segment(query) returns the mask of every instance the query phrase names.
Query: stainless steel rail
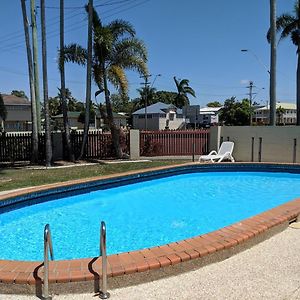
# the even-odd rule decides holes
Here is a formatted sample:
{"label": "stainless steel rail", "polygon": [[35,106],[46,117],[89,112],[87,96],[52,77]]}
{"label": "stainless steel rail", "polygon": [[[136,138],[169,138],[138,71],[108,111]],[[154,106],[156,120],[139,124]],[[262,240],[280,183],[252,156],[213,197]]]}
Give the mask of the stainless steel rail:
{"label": "stainless steel rail", "polygon": [[44,230],[44,276],[43,295],[43,299],[52,299],[52,298],[49,294],[49,250],[50,252],[51,260],[53,260],[54,259],[52,242],[51,233],[49,224],[46,224]]}
{"label": "stainless steel rail", "polygon": [[102,256],[102,285],[100,283],[100,287],[102,286],[102,288],[99,292],[99,297],[102,299],[107,299],[111,296],[110,295],[107,291],[107,263],[106,244],[106,226],[104,221],[101,222],[100,233],[100,256]]}

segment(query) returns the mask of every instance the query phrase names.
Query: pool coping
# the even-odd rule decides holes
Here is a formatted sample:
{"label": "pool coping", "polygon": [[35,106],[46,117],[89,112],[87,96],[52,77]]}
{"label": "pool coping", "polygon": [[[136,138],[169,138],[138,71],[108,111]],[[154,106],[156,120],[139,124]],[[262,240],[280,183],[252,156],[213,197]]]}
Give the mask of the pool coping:
{"label": "pool coping", "polygon": [[[203,258],[215,253],[241,245],[275,227],[295,220],[300,214],[300,197],[277,207],[223,228],[206,234],[159,246],[140,250],[117,254],[108,256],[108,277],[114,277],[138,273],[154,270],[174,265],[196,259]],[[84,259],[64,260],[50,262],[49,282],[58,284],[88,281],[94,281],[101,277],[101,258],[96,257]],[[35,286],[42,282],[43,274],[43,266],[41,261],[37,262],[4,260],[0,260],[0,283],[5,284],[26,285]],[[63,186],[86,183],[129,175],[143,174],[170,169],[174,166],[153,168],[142,171],[134,171],[123,173],[77,180],[54,184],[39,186],[19,191],[13,192],[0,196],[0,202],[11,198],[25,195],[31,193],[54,189]],[[300,165],[290,164],[276,164],[272,163],[272,166],[285,167],[293,166],[300,169]],[[197,165],[194,163],[175,165],[176,167],[188,167]],[[255,165],[270,165],[269,163],[265,164],[245,163],[244,166]],[[203,166],[215,166],[215,164],[200,164]],[[235,165],[236,164],[217,164],[223,166]]]}

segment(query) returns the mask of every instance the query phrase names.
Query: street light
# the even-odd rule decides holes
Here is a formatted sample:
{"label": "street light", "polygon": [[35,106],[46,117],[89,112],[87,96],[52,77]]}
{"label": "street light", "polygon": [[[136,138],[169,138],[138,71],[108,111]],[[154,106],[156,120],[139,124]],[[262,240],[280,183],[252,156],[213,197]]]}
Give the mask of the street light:
{"label": "street light", "polygon": [[254,55],[253,56],[257,61],[268,73],[270,76],[270,72],[266,65],[262,62],[260,58],[250,49],[241,49],[241,52],[247,52],[252,54],[250,55]]}
{"label": "street light", "polygon": [[[163,75],[159,74],[156,74],[152,83],[151,86],[150,85],[150,81],[149,83],[148,78],[152,76],[152,74],[147,74],[149,75],[143,75],[139,77],[146,79],[144,83],[140,83],[144,85],[144,89],[145,93],[144,92],[145,102],[145,129],[147,132],[147,103],[148,93],[147,88],[149,88],[149,90],[152,88],[158,76],[159,77]],[[150,86],[150,88],[148,87]]]}
{"label": "street light", "polygon": [[162,75],[161,74],[157,74],[156,76],[155,74],[155,77],[150,88],[152,88],[157,78],[157,77],[161,77]]}

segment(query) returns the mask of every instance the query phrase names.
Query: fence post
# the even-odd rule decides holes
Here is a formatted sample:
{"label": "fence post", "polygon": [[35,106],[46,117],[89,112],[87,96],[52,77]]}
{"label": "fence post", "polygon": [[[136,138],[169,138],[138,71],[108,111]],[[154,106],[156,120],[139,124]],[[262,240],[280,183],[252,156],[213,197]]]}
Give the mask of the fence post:
{"label": "fence post", "polygon": [[131,129],[129,135],[130,133],[129,139],[130,137],[130,159],[134,160],[138,160],[140,157],[140,131],[136,129]]}
{"label": "fence post", "polygon": [[220,126],[214,126],[210,128],[210,132],[209,147],[208,152],[212,150],[218,150],[220,145],[221,133],[222,127]]}
{"label": "fence post", "polygon": [[61,132],[56,132],[52,133],[52,139],[53,157],[53,161],[60,160],[64,158],[63,155],[63,133]]}

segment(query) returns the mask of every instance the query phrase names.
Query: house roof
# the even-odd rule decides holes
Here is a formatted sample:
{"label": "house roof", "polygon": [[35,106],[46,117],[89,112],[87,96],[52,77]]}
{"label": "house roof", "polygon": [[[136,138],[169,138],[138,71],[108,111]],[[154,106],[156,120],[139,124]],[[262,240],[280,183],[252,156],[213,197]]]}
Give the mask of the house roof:
{"label": "house roof", "polygon": [[31,103],[28,99],[20,97],[13,95],[2,94],[3,99],[4,103],[4,105],[26,105],[30,106],[31,104]]}
{"label": "house roof", "polygon": [[204,113],[215,113],[222,109],[224,107],[202,107],[204,108],[200,108],[200,112],[201,114]]}
{"label": "house roof", "polygon": [[[178,113],[182,113],[182,110],[180,110],[175,107],[175,106],[171,104],[167,104],[160,102],[158,102],[149,106],[147,106],[147,114],[166,114],[166,112],[164,110],[168,109],[173,108],[177,109],[177,114]],[[145,114],[145,108],[141,108],[133,113],[133,115],[144,114]]]}
{"label": "house roof", "polygon": [[[68,118],[78,118],[81,112],[77,112],[76,110],[76,112],[72,112],[68,111]],[[63,118],[63,114],[58,114],[60,115],[56,115],[51,118]]]}
{"label": "house roof", "polygon": [[[296,105],[297,104],[293,103],[277,102],[276,104],[276,108],[283,107],[281,108],[288,110],[286,109],[291,110],[296,110]],[[260,108],[256,109],[256,111],[267,110],[271,109],[269,104],[266,106],[264,106]]]}

